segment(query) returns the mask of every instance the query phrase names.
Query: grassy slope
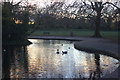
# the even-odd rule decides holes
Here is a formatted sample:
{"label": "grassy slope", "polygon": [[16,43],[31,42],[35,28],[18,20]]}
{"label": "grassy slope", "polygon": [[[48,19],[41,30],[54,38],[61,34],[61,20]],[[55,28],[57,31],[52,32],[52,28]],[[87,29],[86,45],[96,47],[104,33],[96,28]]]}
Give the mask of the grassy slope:
{"label": "grassy slope", "polygon": [[[42,34],[45,32],[49,32],[50,34],[49,35],[56,36],[70,36],[70,34],[72,31],[74,36],[85,37],[89,37],[93,35],[94,33],[94,31],[86,30],[81,30],[77,29],[75,30],[38,30],[31,34],[33,36],[43,36],[47,34]],[[101,34],[104,38],[113,40],[113,41],[117,42],[118,40],[118,32],[116,31],[101,31]],[[47,36],[48,36],[48,35],[47,35]]]}

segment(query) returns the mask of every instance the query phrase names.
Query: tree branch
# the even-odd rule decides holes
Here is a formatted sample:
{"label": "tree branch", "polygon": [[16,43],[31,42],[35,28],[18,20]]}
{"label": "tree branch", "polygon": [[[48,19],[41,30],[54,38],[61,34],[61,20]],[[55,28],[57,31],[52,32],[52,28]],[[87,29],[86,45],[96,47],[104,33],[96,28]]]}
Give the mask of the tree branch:
{"label": "tree branch", "polygon": [[12,6],[16,6],[20,4],[23,0],[22,0],[17,3]]}
{"label": "tree branch", "polygon": [[95,10],[96,10],[92,2],[91,3],[92,9]]}
{"label": "tree branch", "polygon": [[115,5],[115,4],[108,2],[107,2],[102,5],[110,4],[117,8],[120,15],[120,8]]}

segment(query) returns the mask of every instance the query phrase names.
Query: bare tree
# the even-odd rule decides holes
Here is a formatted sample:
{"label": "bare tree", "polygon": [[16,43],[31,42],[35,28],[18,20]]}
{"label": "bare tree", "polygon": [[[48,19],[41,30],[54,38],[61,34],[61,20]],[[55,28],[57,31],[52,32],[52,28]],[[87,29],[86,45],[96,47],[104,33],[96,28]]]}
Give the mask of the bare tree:
{"label": "bare tree", "polygon": [[[69,18],[80,19],[80,17],[89,18],[88,16],[93,17],[95,17],[94,24],[95,22],[95,31],[93,37],[102,37],[100,33],[100,29],[101,17],[104,17],[104,19],[106,15],[108,18],[108,15],[111,16],[112,20],[114,16],[114,19],[117,18],[116,20],[118,21],[118,17],[120,14],[120,6],[119,8],[118,3],[120,3],[119,1],[113,2],[101,1],[103,2],[85,2],[74,0],[73,1],[71,4],[66,3],[66,0],[65,1],[59,2],[54,2],[48,5],[49,4],[45,4],[46,6],[46,7],[41,9],[40,13],[43,14],[52,14],[52,16],[60,18],[67,17]],[[110,11],[111,8],[111,13]]]}
{"label": "bare tree", "polygon": [[108,12],[112,7],[113,9],[111,10],[113,10],[109,16],[111,15],[113,17],[112,15],[117,18],[120,14],[120,7],[116,5],[116,4],[120,3],[119,1],[113,2],[103,2],[105,1],[99,2],[89,2],[91,3],[82,2],[74,1],[73,4],[66,5],[66,3],[59,3],[52,5],[49,9],[51,12],[53,9],[53,13],[57,13],[55,12],[59,13],[58,12],[62,14],[60,15],[65,15],[66,13],[68,18],[69,17],[72,15],[76,15],[74,16],[76,17],[80,18],[78,17],[84,16],[86,18],[88,16],[95,16],[95,21],[94,19],[95,25],[95,31],[93,37],[102,37],[100,33],[100,30],[101,16],[102,18],[105,13],[105,10],[104,10],[106,7],[106,12],[108,16],[109,12]]}
{"label": "bare tree", "polygon": [[116,13],[120,13],[120,8],[118,7],[114,4],[110,2],[104,2],[106,3],[100,2],[91,2],[92,9],[96,12],[97,16],[96,14],[95,25],[95,32],[93,36],[94,37],[101,37],[100,32],[100,26],[101,18],[102,14],[101,16],[102,10],[103,10],[105,5],[108,4],[112,5],[117,8],[118,12]]}

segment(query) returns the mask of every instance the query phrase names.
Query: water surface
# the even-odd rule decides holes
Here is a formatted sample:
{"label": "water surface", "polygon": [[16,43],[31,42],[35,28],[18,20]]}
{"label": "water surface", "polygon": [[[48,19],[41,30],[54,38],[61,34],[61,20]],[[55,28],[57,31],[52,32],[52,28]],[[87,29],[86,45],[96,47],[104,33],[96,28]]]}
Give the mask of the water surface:
{"label": "water surface", "polygon": [[[14,47],[16,46],[6,48],[7,51],[3,53],[5,57],[7,53],[8,60],[4,60],[10,63],[5,63],[10,67],[8,68],[6,67],[4,71],[4,75],[6,75],[11,78],[86,78],[95,77],[97,78],[105,76],[106,74],[110,74],[111,73],[117,69],[119,65],[119,61],[118,60],[108,56],[102,55],[100,53],[96,54],[84,52],[85,51],[80,51],[74,48],[74,43],[70,41],[54,40],[45,40],[33,39],[29,39],[33,44],[30,45],[26,47],[25,46],[19,47]],[[62,51],[65,52],[67,53],[65,54],[63,54]],[[5,71],[10,71],[7,73],[5,73]],[[59,53],[59,54],[57,53],[58,51]],[[8,54],[9,52],[9,56]]]}

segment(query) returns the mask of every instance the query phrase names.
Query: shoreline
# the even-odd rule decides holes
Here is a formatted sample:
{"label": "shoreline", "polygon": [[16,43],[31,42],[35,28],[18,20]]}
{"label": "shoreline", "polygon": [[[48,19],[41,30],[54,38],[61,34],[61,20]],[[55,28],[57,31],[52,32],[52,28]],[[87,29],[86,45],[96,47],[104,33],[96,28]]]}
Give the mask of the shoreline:
{"label": "shoreline", "polygon": [[96,52],[98,53],[99,51],[102,52],[106,52],[104,53],[103,54],[103,55],[107,55],[113,57],[114,57],[120,60],[120,58],[118,52],[118,47],[120,47],[120,45],[116,43],[114,43],[111,41],[103,38],[99,38],[87,37],[73,37],[59,36],[29,36],[28,39],[37,39],[52,40],[64,40],[71,41],[75,41],[74,46],[76,49],[84,51],[93,53]]}
{"label": "shoreline", "polygon": [[19,41],[15,40],[17,41],[4,41],[2,45],[3,46],[17,46],[15,45],[20,46],[24,46],[32,44],[31,42],[27,40],[25,41]]}

